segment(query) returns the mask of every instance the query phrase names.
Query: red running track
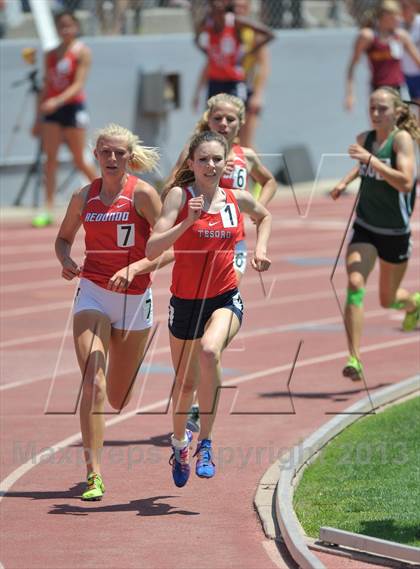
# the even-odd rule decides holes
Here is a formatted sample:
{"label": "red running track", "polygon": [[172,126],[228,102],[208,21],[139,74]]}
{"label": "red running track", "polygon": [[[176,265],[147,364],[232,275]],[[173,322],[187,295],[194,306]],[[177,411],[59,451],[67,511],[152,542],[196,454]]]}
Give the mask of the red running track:
{"label": "red running track", "polygon": [[[167,409],[172,377],[166,322],[170,269],[159,271],[154,282],[155,312],[160,325],[129,406],[120,416],[109,412],[103,459],[103,473],[107,491],[101,503],[80,502],[84,471],[76,410],[80,378],[73,350],[69,315],[75,284],[63,281],[52,250],[56,228],[35,231],[20,223],[4,222],[0,232],[1,270],[1,487],[8,490],[0,504],[2,527],[0,560],[6,568],[135,568],[172,569],[189,566],[205,569],[237,567],[245,569],[287,567],[274,543],[265,538],[252,501],[261,475],[278,456],[367,393],[417,374],[419,357],[418,334],[403,334],[400,329],[401,315],[380,308],[377,297],[377,272],[372,275],[365,300],[366,316],[363,344],[367,386],[349,383],[340,374],[346,352],[342,320],[329,279],[351,208],[351,198],[334,202],[322,196],[315,198],[306,218],[299,218],[291,197],[280,199],[273,206],[275,221],[270,253],[274,265],[261,281],[259,275],[249,267],[241,287],[246,307],[243,329],[224,355],[224,389],[214,434],[217,476],[207,481],[192,476],[186,488],[176,489],[171,480],[168,445],[171,422]],[[413,257],[404,282],[408,289],[419,289],[418,258]],[[362,563],[319,554],[327,567],[365,567]],[[334,279],[341,300],[344,296],[345,274],[340,263]],[[286,386],[298,346],[303,341],[291,383],[292,401]],[[415,252],[419,250],[418,214],[414,222]],[[79,257],[84,252],[81,238],[74,247]]]}

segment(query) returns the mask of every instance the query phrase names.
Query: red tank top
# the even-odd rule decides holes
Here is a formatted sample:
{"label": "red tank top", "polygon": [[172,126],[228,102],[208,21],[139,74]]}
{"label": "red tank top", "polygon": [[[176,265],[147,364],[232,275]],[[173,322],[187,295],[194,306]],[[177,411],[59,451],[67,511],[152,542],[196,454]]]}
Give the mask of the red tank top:
{"label": "red tank top", "polygon": [[[57,51],[53,50],[47,54],[46,65],[46,99],[59,95],[74,83],[78,64],[78,54],[82,46],[81,42],[75,42],[65,53],[59,60],[57,57]],[[85,95],[84,91],[80,91],[65,104],[73,104],[80,103],[85,101]]]}
{"label": "red tank top", "polygon": [[[101,287],[106,288],[110,277],[122,268],[145,257],[145,246],[151,231],[149,223],[137,213],[134,204],[134,192],[138,179],[134,176],[129,176],[122,192],[110,206],[104,205],[100,198],[102,178],[95,179],[91,184],[81,218],[85,232],[85,238],[86,256],[81,276],[90,280]],[[143,294],[150,285],[150,274],[144,274],[135,277],[127,291],[128,294]]]}
{"label": "red tank top", "polygon": [[243,54],[241,43],[237,35],[235,24],[235,19],[232,13],[225,14],[225,25],[221,31],[216,31],[212,20],[210,19],[206,24],[204,29],[208,35],[208,42],[207,51],[208,59],[207,76],[209,80],[226,81],[245,81],[245,73],[242,65],[240,61]]}
{"label": "red tank top", "polygon": [[391,36],[388,41],[381,40],[375,32],[373,43],[367,51],[367,54],[372,74],[372,78],[371,82],[373,88],[377,88],[381,86],[400,86],[405,83],[401,64],[401,59],[403,52],[403,47],[399,38],[395,35]]}
{"label": "red tank top", "polygon": [[[239,227],[239,209],[235,198],[230,190],[225,189],[226,203],[220,212],[216,213],[202,212],[199,219],[182,234],[174,243],[175,263],[173,269],[171,291],[176,297],[187,299],[193,299],[212,298],[237,287],[237,280],[233,265],[234,248]],[[191,187],[183,188],[186,195],[186,201],[177,218],[176,225],[188,216],[188,200],[195,196]]]}
{"label": "red tank top", "polygon": [[[235,155],[233,171],[228,175],[224,174],[220,180],[220,187],[230,189],[247,190],[248,181],[247,164],[243,149],[240,145],[234,144],[232,148]],[[245,231],[244,227],[243,214],[240,214],[239,221],[240,219],[237,241],[242,241],[245,237]]]}

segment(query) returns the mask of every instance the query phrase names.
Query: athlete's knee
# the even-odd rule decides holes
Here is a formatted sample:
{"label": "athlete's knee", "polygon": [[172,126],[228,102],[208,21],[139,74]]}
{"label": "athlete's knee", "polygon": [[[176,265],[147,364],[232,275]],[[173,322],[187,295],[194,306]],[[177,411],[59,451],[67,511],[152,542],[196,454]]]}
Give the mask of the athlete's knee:
{"label": "athlete's knee", "polygon": [[185,375],[178,375],[176,379],[177,384],[178,383],[180,391],[184,394],[189,394],[195,390],[196,386],[195,378],[190,375],[191,374],[187,374]]}
{"label": "athlete's knee", "polygon": [[219,362],[220,358],[220,350],[215,343],[208,340],[203,337],[201,341],[201,350],[200,357],[202,365],[215,365]]}
{"label": "athlete's knee", "polygon": [[356,291],[356,290],[363,289],[365,286],[365,280],[361,273],[357,272],[353,272],[348,275],[348,289]]}
{"label": "athlete's knee", "polygon": [[130,401],[131,397],[131,391],[126,394],[115,394],[109,393],[107,394],[109,403],[115,410],[119,411],[126,407]]}
{"label": "athlete's knee", "polygon": [[58,166],[58,159],[56,155],[51,154],[47,154],[45,159],[45,163],[44,167],[46,171],[47,170],[56,169]]}
{"label": "athlete's knee", "polygon": [[89,373],[89,370],[87,370],[83,379],[83,397],[88,399],[95,405],[101,404],[105,401],[106,393],[106,382],[104,377],[102,371],[94,373]]}
{"label": "athlete's knee", "polygon": [[359,307],[362,307],[363,305],[364,298],[365,294],[365,290],[362,286],[362,288],[352,289],[354,288],[348,288],[347,293],[347,297],[346,301],[347,305],[351,305]]}

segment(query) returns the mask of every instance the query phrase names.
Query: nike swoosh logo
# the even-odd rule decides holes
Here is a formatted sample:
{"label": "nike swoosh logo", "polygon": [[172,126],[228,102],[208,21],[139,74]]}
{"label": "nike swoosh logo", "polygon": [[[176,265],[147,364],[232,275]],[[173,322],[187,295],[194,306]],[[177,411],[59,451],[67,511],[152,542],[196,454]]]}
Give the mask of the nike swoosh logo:
{"label": "nike swoosh logo", "polygon": [[125,206],[127,204],[124,203],[116,205],[117,208],[120,208]]}
{"label": "nike swoosh logo", "polygon": [[210,227],[218,224],[220,222],[218,221],[214,222],[209,222],[209,225]]}

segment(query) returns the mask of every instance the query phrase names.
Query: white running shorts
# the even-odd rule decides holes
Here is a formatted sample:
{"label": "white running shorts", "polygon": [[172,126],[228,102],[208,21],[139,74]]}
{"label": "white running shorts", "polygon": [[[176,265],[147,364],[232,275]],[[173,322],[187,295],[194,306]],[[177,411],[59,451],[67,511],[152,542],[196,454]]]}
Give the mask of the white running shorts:
{"label": "white running shorts", "polygon": [[153,324],[153,300],[151,288],[147,289],[144,294],[124,294],[108,290],[97,285],[88,279],[81,278],[74,302],[74,315],[85,310],[96,310],[106,315],[109,319],[113,328],[131,331],[138,331],[150,328]]}

